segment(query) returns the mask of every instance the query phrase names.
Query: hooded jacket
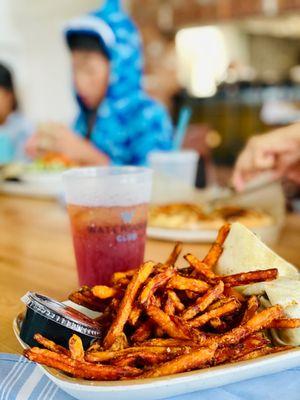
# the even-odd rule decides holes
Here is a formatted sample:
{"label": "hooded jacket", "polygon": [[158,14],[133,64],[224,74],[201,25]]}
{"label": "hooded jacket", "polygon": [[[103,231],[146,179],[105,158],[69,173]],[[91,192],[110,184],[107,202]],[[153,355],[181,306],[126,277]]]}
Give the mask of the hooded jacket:
{"label": "hooded jacket", "polygon": [[[173,129],[169,116],[163,106],[152,99],[145,93],[142,86],[143,64],[141,41],[137,28],[127,14],[123,11],[119,0],[107,0],[101,9],[86,16],[70,21],[65,30],[66,39],[72,33],[90,33],[97,35],[102,46],[104,45],[110,60],[110,76],[106,96],[98,107],[96,119],[91,135],[91,141],[110,158],[112,163],[116,165],[147,165],[147,155],[154,150],[171,150]],[[84,136],[87,131],[87,121],[84,107],[77,94],[77,99],[80,110],[73,127],[78,134]]]}

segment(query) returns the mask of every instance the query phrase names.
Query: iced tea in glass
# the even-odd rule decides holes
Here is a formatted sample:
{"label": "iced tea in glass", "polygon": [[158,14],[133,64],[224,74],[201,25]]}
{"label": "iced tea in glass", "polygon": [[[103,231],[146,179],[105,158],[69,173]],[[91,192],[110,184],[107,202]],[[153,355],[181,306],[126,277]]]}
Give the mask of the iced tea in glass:
{"label": "iced tea in glass", "polygon": [[145,245],[148,204],[150,199],[152,171],[146,168],[132,167],[101,167],[97,168],[83,168],[70,170],[64,173],[63,178],[69,215],[72,229],[74,249],[76,258],[80,285],[110,284],[111,275],[117,271],[123,271],[137,267],[143,262]]}

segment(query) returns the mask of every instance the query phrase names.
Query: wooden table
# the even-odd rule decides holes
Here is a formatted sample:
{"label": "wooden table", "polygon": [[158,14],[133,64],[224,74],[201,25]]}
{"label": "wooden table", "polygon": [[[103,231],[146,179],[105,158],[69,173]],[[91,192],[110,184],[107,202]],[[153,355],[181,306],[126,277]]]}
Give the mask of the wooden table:
{"label": "wooden table", "polygon": [[[25,308],[19,298],[29,290],[43,293],[60,300],[64,300],[70,292],[77,287],[77,278],[67,214],[63,207],[55,202],[51,201],[5,196],[0,196],[0,352],[11,352],[16,353],[22,351],[14,336],[12,329],[13,318]],[[288,216],[286,225],[280,242],[275,249],[279,254],[295,265],[300,266],[299,248],[300,234],[300,216],[293,214]],[[172,247],[171,243],[148,240],[146,250],[146,259],[152,259],[156,261],[164,260],[168,255]],[[200,256],[204,255],[208,248],[208,245],[185,245],[185,250]]]}

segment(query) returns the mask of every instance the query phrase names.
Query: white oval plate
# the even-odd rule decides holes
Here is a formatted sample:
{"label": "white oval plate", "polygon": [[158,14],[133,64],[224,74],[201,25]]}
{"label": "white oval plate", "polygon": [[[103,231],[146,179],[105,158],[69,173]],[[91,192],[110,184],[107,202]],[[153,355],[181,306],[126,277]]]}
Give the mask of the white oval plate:
{"label": "white oval plate", "polygon": [[[53,382],[62,390],[79,400],[97,400],[101,399],[110,400],[131,400],[135,398],[139,400],[157,400],[221,386],[282,371],[291,368],[300,366],[300,348],[271,355],[265,356],[258,359],[230,364],[189,372],[159,378],[145,379],[139,379],[128,381],[116,381],[110,382],[88,381],[72,378],[60,372],[50,368],[39,365],[41,369],[48,377]],[[23,348],[29,347],[20,339],[20,325],[22,321],[22,316],[19,316],[14,319],[13,326],[14,332],[18,340]],[[81,311],[86,313],[86,309],[82,307]]]}
{"label": "white oval plate", "polygon": [[[179,241],[189,243],[210,243],[214,242],[215,238],[217,237],[218,231],[213,229],[209,230],[198,230],[176,229],[170,229],[155,227],[147,226],[147,235],[149,238],[161,240],[166,241]],[[280,231],[280,227],[274,224],[269,226],[256,228],[250,228],[261,240],[267,244],[271,245],[275,243],[278,239]]]}

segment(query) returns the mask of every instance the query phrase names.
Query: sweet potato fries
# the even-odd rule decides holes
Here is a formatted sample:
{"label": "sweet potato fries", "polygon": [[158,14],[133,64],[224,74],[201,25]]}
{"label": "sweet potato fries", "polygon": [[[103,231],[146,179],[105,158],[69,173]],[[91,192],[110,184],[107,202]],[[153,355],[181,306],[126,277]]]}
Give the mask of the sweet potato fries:
{"label": "sweet potato fries", "polygon": [[76,334],[69,338],[69,349],[64,348],[37,333],[34,338],[43,348],[35,347],[24,351],[24,355],[31,360],[56,369],[75,377],[92,380],[116,380],[140,378],[153,378],[228,363],[252,359],[268,354],[290,349],[290,346],[274,346],[268,334],[268,328],[300,328],[300,320],[286,318],[281,307],[277,305],[263,309],[257,296],[245,297],[236,290],[236,286],[275,279],[277,275],[276,269],[249,272],[227,276],[217,276],[213,270],[223,250],[223,244],[230,229],[227,224],[220,231],[216,241],[212,246],[207,256],[202,260],[188,253],[185,257],[190,266],[181,269],[175,266],[182,246],[178,243],[165,263],[146,262],[136,270],[114,274],[111,287],[97,286],[92,288],[84,287],[69,296],[70,300],[93,310],[97,310],[103,312],[98,319],[103,329],[103,337],[84,350],[80,339]]}

